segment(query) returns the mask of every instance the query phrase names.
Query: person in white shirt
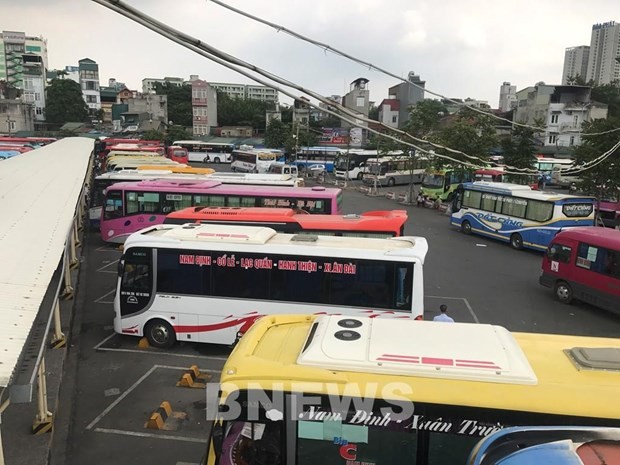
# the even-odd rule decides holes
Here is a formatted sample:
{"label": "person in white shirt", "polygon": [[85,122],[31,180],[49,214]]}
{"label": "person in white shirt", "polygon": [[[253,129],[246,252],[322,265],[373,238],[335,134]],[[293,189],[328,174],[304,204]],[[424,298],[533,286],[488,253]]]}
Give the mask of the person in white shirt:
{"label": "person in white shirt", "polygon": [[449,322],[454,323],[454,319],[447,315],[447,305],[443,304],[441,305],[440,306],[440,311],[441,313],[433,318],[433,321],[442,322]]}

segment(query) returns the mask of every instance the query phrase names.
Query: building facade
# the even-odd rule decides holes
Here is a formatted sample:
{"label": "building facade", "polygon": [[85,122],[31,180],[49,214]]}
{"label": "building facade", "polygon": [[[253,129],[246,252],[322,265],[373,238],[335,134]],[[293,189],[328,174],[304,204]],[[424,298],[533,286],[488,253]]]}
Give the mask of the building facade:
{"label": "building facade", "polygon": [[499,101],[498,109],[502,112],[507,112],[514,108],[517,102],[516,93],[516,87],[509,82],[504,82],[500,88]]}
{"label": "building facade", "polygon": [[86,103],[91,112],[95,112],[101,109],[99,74],[98,64],[94,61],[88,58],[85,58],[78,61],[80,87],[81,86],[83,96]]}
{"label": "building facade", "polygon": [[400,101],[394,98],[395,97],[391,95],[389,99],[384,99],[379,106],[379,110],[378,117],[380,122],[388,126],[395,128],[399,128]]}
{"label": "building facade", "polygon": [[241,98],[269,102],[278,103],[278,94],[277,90],[266,86],[229,83],[223,83],[209,82],[209,86],[216,91],[222,92],[231,98]]}
{"label": "building facade", "polygon": [[424,100],[424,93],[425,81],[422,81],[419,75],[416,75],[412,70],[408,74],[407,82],[403,82],[393,87],[389,88],[388,95],[399,101],[398,127],[403,127],[409,121],[409,113],[412,106],[421,101]]}
{"label": "building facade", "polygon": [[[369,80],[365,78],[359,78],[350,83],[350,90],[343,98],[343,106],[361,116],[368,117],[370,107],[369,92],[368,84]],[[356,120],[354,125],[342,119],[341,125],[343,128],[360,127],[367,128],[367,122],[360,120]],[[350,120],[353,118],[349,117],[347,118]]]}
{"label": "building facade", "polygon": [[534,125],[538,121],[543,121],[546,127],[543,137],[543,145],[547,146],[566,147],[581,145],[582,123],[607,117],[607,106],[591,100],[591,87],[587,86],[571,85],[567,86],[559,85],[547,85],[541,82],[535,86],[525,88],[517,93],[518,104],[514,116],[514,121]]}
{"label": "building facade", "polygon": [[585,80],[587,75],[588,63],[590,51],[590,47],[585,45],[572,47],[566,49],[565,52],[564,63],[562,75],[562,84],[566,86],[569,82],[569,78],[574,78],[578,76]]}
{"label": "building facade", "polygon": [[592,81],[599,85],[608,84],[613,81],[620,79],[620,63],[616,58],[620,57],[620,24],[611,21],[606,23],[593,25],[587,69],[586,78],[586,82]]}
{"label": "building facade", "polygon": [[184,86],[185,82],[183,78],[175,77],[166,77],[162,78],[144,78],[142,81],[142,93],[146,94],[149,93],[155,93],[155,85],[158,83],[163,85],[164,84],[173,85],[171,86],[179,87]]}
{"label": "building facade", "polygon": [[0,98],[0,134],[11,135],[19,131],[33,131],[35,127],[35,121],[34,104],[26,103],[19,99],[4,99]]}
{"label": "building facade", "polygon": [[33,106],[35,122],[44,122],[46,74],[48,60],[47,51],[47,42],[44,38],[27,36],[24,32],[10,31],[3,31],[0,35],[0,80],[6,81],[9,86],[21,90],[21,99]]}
{"label": "building facade", "polygon": [[216,91],[210,84],[203,80],[196,79],[191,82],[192,94],[193,130],[192,130],[194,136],[210,135],[211,129],[217,126],[217,95]]}

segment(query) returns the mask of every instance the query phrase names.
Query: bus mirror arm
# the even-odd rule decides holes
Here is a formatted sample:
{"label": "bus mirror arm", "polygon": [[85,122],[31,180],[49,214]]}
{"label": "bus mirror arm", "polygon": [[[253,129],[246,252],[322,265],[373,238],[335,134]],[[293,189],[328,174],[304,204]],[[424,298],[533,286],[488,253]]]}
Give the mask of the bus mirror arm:
{"label": "bus mirror arm", "polygon": [[213,449],[215,454],[218,459],[221,455],[223,443],[223,427],[221,421],[216,421],[213,423],[212,430],[211,438]]}

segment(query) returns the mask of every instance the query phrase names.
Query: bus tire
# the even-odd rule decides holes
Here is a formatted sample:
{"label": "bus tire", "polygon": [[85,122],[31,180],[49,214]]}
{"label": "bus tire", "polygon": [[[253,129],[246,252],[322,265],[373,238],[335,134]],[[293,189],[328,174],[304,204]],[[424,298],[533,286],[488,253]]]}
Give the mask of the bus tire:
{"label": "bus tire", "polygon": [[171,325],[165,321],[160,319],[156,319],[148,322],[145,328],[144,334],[151,346],[158,348],[169,348],[176,342],[176,335]]}
{"label": "bus tire", "polygon": [[357,174],[356,179],[361,181],[362,179],[363,181],[363,173],[361,172]]}
{"label": "bus tire", "polygon": [[452,192],[450,192],[447,197],[446,200],[449,203],[451,203],[454,197],[454,193]]}
{"label": "bus tire", "polygon": [[558,301],[564,304],[570,304],[573,299],[573,292],[571,286],[567,282],[563,281],[558,281],[554,287],[554,292],[556,297]]}
{"label": "bus tire", "polygon": [[209,157],[205,157],[204,159],[203,157],[203,163],[209,163]]}
{"label": "bus tire", "polygon": [[389,178],[387,182],[387,184],[389,187],[393,187],[395,184],[395,179],[393,178]]}
{"label": "bus tire", "polygon": [[513,248],[517,250],[521,250],[523,247],[523,241],[522,237],[519,233],[515,233],[510,236],[510,244]]}
{"label": "bus tire", "polygon": [[213,161],[215,164],[219,164],[220,163],[220,159],[219,157],[215,157]]}
{"label": "bus tire", "polygon": [[470,222],[468,220],[464,220],[461,224],[461,231],[465,234],[469,235],[472,234],[472,230]]}

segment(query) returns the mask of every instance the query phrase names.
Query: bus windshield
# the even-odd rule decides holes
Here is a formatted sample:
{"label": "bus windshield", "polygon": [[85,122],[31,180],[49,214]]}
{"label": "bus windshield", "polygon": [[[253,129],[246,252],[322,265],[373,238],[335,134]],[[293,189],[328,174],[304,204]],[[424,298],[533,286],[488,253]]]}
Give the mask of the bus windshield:
{"label": "bus windshield", "polygon": [[424,176],[422,184],[423,187],[434,188],[439,188],[443,187],[445,178],[444,174],[429,174]]}

